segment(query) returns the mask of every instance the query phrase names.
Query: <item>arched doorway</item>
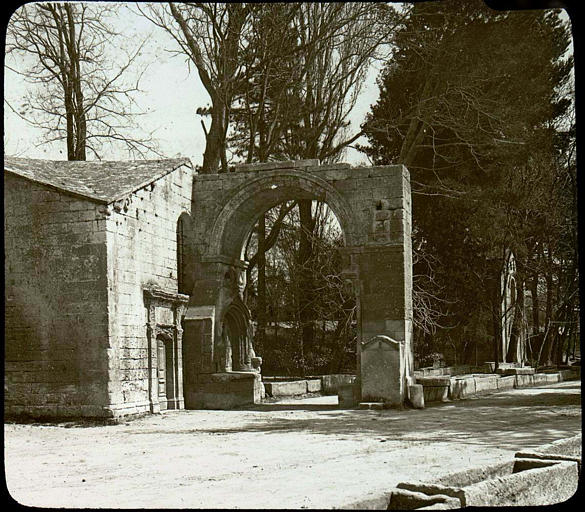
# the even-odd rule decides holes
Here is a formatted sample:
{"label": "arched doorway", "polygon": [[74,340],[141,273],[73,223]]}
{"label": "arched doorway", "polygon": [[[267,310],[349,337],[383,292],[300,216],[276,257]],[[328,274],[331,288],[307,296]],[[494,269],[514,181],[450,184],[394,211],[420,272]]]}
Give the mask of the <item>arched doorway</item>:
{"label": "arched doorway", "polygon": [[226,309],[221,327],[222,333],[222,339],[227,355],[226,368],[230,371],[253,371],[252,362],[253,353],[252,340],[252,329],[251,316],[249,311],[245,304],[237,297]]}
{"label": "arched doorway", "polygon": [[[296,161],[240,167],[236,172],[211,176],[195,176],[193,192],[193,247],[195,280],[189,308],[194,314],[185,318],[185,344],[196,346],[201,354],[205,354],[197,368],[198,375],[226,374],[232,371],[233,356],[227,357],[223,329],[225,324],[228,332],[238,332],[236,316],[228,310],[239,295],[239,281],[248,264],[242,258],[244,242],[260,215],[284,201],[307,199],[326,202],[336,214],[343,232],[345,246],[340,249],[343,262],[343,276],[354,288],[358,301],[358,353],[357,372],[368,385],[361,388],[368,390],[364,400],[383,400],[395,404],[405,399],[407,378],[412,372],[412,265],[410,233],[410,189],[408,173],[403,166],[352,168],[346,164],[320,166],[314,161]],[[368,343],[374,336],[384,335],[401,344],[399,359],[388,366],[389,370],[380,374],[361,366],[361,351],[381,348],[380,344]],[[186,407],[197,407],[205,393],[202,389],[189,389],[185,384]],[[210,331],[202,334],[202,311],[206,311]],[[375,386],[380,379],[385,380],[384,385]],[[397,392],[389,394],[385,391],[392,388]],[[367,361],[375,361],[376,357],[368,357]]]}

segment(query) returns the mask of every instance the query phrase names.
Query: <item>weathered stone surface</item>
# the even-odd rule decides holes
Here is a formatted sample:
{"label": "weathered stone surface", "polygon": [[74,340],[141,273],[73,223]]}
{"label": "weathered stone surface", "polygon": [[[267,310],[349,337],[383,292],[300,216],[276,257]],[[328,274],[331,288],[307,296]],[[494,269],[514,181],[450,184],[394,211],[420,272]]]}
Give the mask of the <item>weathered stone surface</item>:
{"label": "weathered stone surface", "polygon": [[538,448],[538,452],[555,454],[572,455],[581,457],[582,449],[582,435],[581,433],[565,439],[560,439],[551,443],[542,446]]}
{"label": "weathered stone surface", "polygon": [[443,504],[448,505],[449,508],[461,508],[461,503],[459,499],[443,494],[433,494],[429,495],[423,492],[418,492],[410,490],[400,489],[395,489],[392,493],[388,507],[388,510],[408,510],[431,506],[437,504]]}
{"label": "weathered stone surface", "polygon": [[211,409],[229,409],[248,404],[259,403],[262,398],[262,384],[260,375],[254,372],[231,372],[227,373],[202,374],[198,376],[198,381],[196,391],[185,390],[186,397],[196,408]]}
{"label": "weathered stone surface", "polygon": [[528,468],[506,476],[482,482],[463,488],[465,495],[465,506],[537,506],[557,504],[566,501],[575,494],[578,484],[578,478],[577,463],[571,462],[548,463],[544,461],[534,461],[542,464],[524,464]]}
{"label": "weathered stone surface", "polygon": [[361,344],[360,348],[362,401],[381,401],[392,404],[401,404],[403,400],[403,382],[405,378],[405,371],[403,363],[403,344],[386,336],[376,336]]}
{"label": "weathered stone surface", "polygon": [[547,461],[565,461],[576,462],[578,466],[578,471],[580,475],[582,458],[580,457],[568,455],[539,453],[535,452],[517,452],[515,455],[516,458],[527,459],[533,459]]}
{"label": "weathered stone surface", "polygon": [[513,389],[514,387],[515,382],[516,378],[512,375],[513,376],[504,376],[500,377],[497,381],[498,390],[506,390]]}
{"label": "weathered stone surface", "polygon": [[476,394],[475,378],[471,377],[467,377],[465,378],[450,378],[449,399],[463,399]]}
{"label": "weathered stone surface", "polygon": [[442,377],[417,377],[416,382],[417,384],[421,384],[424,386],[450,386],[451,378],[447,376]]}
{"label": "weathered stone surface", "polygon": [[[287,199],[315,199],[325,201],[335,213],[343,231],[346,245],[340,251],[355,287],[360,289],[361,330],[358,334],[360,341],[366,341],[379,333],[404,342],[404,360],[386,375],[387,392],[392,387],[392,395],[383,398],[401,404],[406,397],[405,378],[412,368],[412,297],[411,208],[409,174],[404,166],[390,166],[350,168],[346,165],[308,166],[307,162],[286,162],[248,166],[245,172],[226,173],[215,176],[202,175],[194,177],[192,217],[198,221],[193,223],[191,253],[196,255],[194,273],[199,277],[194,284],[191,305],[215,306],[215,321],[213,348],[214,368],[225,368],[227,357],[221,340],[223,315],[235,295],[234,287],[218,286],[230,272],[246,265],[240,260],[242,246],[259,215]],[[323,384],[322,389],[327,393],[334,391]]]}
{"label": "weathered stone surface", "polygon": [[[153,285],[173,293],[177,292],[177,221],[181,213],[191,211],[192,172],[188,160],[145,162],[52,162],[10,158],[5,167],[15,172],[5,172],[6,362],[6,413],[30,413],[40,416],[119,416],[149,412],[149,364],[157,358],[150,360],[143,289]],[[36,383],[37,388],[22,388],[22,380]],[[169,313],[161,313],[161,322],[168,323]]]}
{"label": "weathered stone surface", "polygon": [[338,391],[338,405],[343,408],[352,408],[357,406],[360,400],[360,389],[358,383],[354,382],[355,383],[339,386]]}
{"label": "weathered stone surface", "polygon": [[326,395],[332,395],[337,394],[338,390],[340,386],[345,385],[352,384],[356,379],[356,375],[344,374],[332,374],[321,376],[321,392]]}
{"label": "weathered stone surface", "polygon": [[449,401],[449,386],[427,386],[423,386],[425,403],[436,402],[445,402]]}
{"label": "weathered stone surface", "polygon": [[[396,501],[391,497],[390,508],[401,508],[405,509],[422,508],[416,504],[429,497],[436,495],[448,496],[452,499],[457,499],[462,507],[477,506],[545,505],[563,502],[572,496],[577,489],[578,479],[578,465],[581,459],[568,456],[536,453],[522,459],[518,453],[515,459],[447,475],[434,482],[405,482],[398,484],[396,491]],[[568,444],[574,445],[574,441]]]}
{"label": "weathered stone surface", "polygon": [[514,468],[515,460],[511,459],[489,465],[470,468],[443,476],[432,482],[433,484],[461,488],[486,480],[492,479],[512,473]]}
{"label": "weathered stone surface", "polygon": [[[182,166],[192,168],[191,162],[187,158],[137,161],[56,161],[20,158],[5,156],[3,161],[5,170],[43,185],[48,185],[53,188],[46,189],[42,197],[57,200],[58,191],[65,191],[78,196],[96,200],[108,204],[118,199],[123,198],[135,191],[146,186]],[[76,203],[70,203],[69,208],[73,210],[85,209]]]}
{"label": "weathered stone surface", "polygon": [[525,387],[529,387],[534,385],[534,376],[530,374],[524,374],[526,375],[517,374],[519,375],[515,375],[515,380],[514,387],[517,388]]}
{"label": "weathered stone surface", "polygon": [[267,395],[272,397],[281,396],[286,396],[301,395],[307,393],[307,380],[297,380],[299,381],[275,382],[265,381],[264,385]]}
{"label": "weathered stone surface", "polygon": [[423,482],[402,482],[397,485],[397,489],[402,489],[411,491],[424,493],[428,495],[445,495],[456,499],[460,502],[465,499],[463,490],[457,487],[448,486]]}
{"label": "weathered stone surface", "polygon": [[498,379],[499,377],[495,375],[491,376],[487,376],[477,377],[474,378],[475,382],[476,394],[488,393],[493,392],[498,390]]}
{"label": "weathered stone surface", "polygon": [[424,389],[422,385],[418,384],[412,384],[408,386],[408,396],[410,405],[415,408],[421,409],[425,407],[424,396]]}
{"label": "weathered stone surface", "polygon": [[[514,369],[520,366],[520,364],[515,362],[498,362],[498,372],[496,373],[501,373],[506,370],[510,369]],[[486,373],[492,373],[496,372],[496,365],[494,361],[486,362],[485,361],[484,365]]]}
{"label": "weathered stone surface", "polygon": [[316,393],[321,391],[322,384],[320,379],[311,379],[306,381],[307,387],[307,392],[310,393]]}
{"label": "weathered stone surface", "polygon": [[503,375],[532,375],[535,373],[535,369],[531,367],[519,367],[517,368],[513,368],[501,369],[503,370],[497,372]]}
{"label": "weathered stone surface", "polygon": [[441,401],[449,401],[449,391],[451,382],[451,378],[447,375],[442,377],[416,377],[416,383],[423,386],[424,401],[427,403]]}

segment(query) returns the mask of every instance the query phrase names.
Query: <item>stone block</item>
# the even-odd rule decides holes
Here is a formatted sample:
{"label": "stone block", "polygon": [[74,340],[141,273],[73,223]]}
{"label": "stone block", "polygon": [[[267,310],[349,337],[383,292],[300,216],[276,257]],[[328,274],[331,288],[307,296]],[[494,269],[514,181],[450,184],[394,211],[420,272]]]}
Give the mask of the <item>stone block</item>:
{"label": "stone block", "polygon": [[307,385],[307,392],[310,393],[316,393],[321,391],[322,384],[320,379],[311,379],[306,381]]}
{"label": "stone block", "polygon": [[475,380],[472,376],[467,378],[450,378],[449,398],[453,400],[454,399],[462,399],[471,396],[475,395],[476,391]]}
{"label": "stone block", "polygon": [[441,504],[448,505],[448,508],[461,508],[461,502],[457,499],[444,494],[435,494],[429,495],[425,493],[402,489],[396,489],[392,491],[387,510],[409,510],[432,506]]}
{"label": "stone block", "polygon": [[404,377],[403,354],[403,343],[392,339],[388,336],[377,335],[362,343],[360,347],[361,355],[360,359],[361,367],[361,400],[366,401],[382,401],[389,404],[402,404],[404,394],[403,385]]}
{"label": "stone block", "polygon": [[515,380],[514,387],[516,388],[529,387],[534,385],[534,375],[525,375],[517,374],[519,375],[515,375]]}
{"label": "stone block", "polygon": [[297,381],[273,382],[264,382],[265,391],[267,395],[272,397],[301,395],[307,393],[307,380],[299,380]]}
{"label": "stone block", "polygon": [[536,386],[545,385],[549,383],[548,379],[548,375],[544,373],[535,373],[533,376],[533,380],[532,385]]}
{"label": "stone block", "polygon": [[435,377],[421,377],[416,379],[416,383],[425,386],[449,386],[452,379],[448,376],[437,376]]}
{"label": "stone block", "polygon": [[508,375],[532,375],[535,373],[535,369],[531,367],[520,367],[518,368],[510,368],[499,370],[498,371],[499,374],[507,376]]}
{"label": "stone block", "polygon": [[423,482],[403,482],[397,485],[397,489],[402,489],[417,492],[421,492],[430,495],[445,495],[457,499],[460,503],[464,498],[464,493],[462,489],[454,486],[448,486]]}
{"label": "stone block", "polygon": [[516,379],[516,377],[512,375],[510,376],[501,376],[497,381],[498,390],[509,390],[514,388],[514,384]]}
{"label": "stone block", "polygon": [[185,389],[185,407],[192,409],[228,409],[249,404],[259,403],[262,397],[262,387],[261,376],[254,372],[225,372],[227,373],[204,374],[198,374],[196,390]]}
{"label": "stone block", "polygon": [[409,402],[411,406],[418,409],[422,409],[425,407],[424,396],[424,387],[420,384],[412,384],[408,386],[408,396]]}
{"label": "stone block", "polygon": [[532,459],[552,462],[559,461],[563,461],[576,462],[577,464],[579,474],[580,474],[582,458],[581,456],[575,456],[558,454],[558,455],[553,454],[549,453],[527,452],[517,452],[515,455],[516,458],[525,459]]}
{"label": "stone block", "polygon": [[423,386],[424,399],[425,403],[434,402],[445,402],[449,401],[449,386],[427,386]]}
{"label": "stone block", "polygon": [[356,379],[356,375],[344,374],[332,374],[321,376],[321,392],[326,395],[332,395],[337,394],[338,390],[340,386],[345,385],[352,384]]}
{"label": "stone block", "polygon": [[352,408],[357,406],[360,401],[360,389],[358,383],[354,382],[355,383],[339,386],[338,391],[338,405],[343,408]]}
{"label": "stone block", "polygon": [[514,469],[514,473],[498,478],[477,483],[463,489],[465,496],[464,506],[488,506],[492,507],[511,506],[537,506],[550,505],[564,502],[573,496],[577,490],[578,484],[578,476],[577,463],[566,461],[555,463],[544,461],[531,461],[522,463],[523,459],[517,459]]}
{"label": "stone block", "polygon": [[498,387],[497,380],[498,382],[498,376],[494,375],[495,376],[488,376],[481,377],[474,377],[475,382],[476,394],[488,393],[492,392],[497,391]]}

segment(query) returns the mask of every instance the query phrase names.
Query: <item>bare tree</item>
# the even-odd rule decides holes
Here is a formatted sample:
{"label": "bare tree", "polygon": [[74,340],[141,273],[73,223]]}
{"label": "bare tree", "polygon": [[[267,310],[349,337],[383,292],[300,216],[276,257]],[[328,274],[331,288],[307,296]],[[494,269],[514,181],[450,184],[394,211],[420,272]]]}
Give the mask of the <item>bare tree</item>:
{"label": "bare tree", "polygon": [[198,113],[211,115],[211,122],[208,129],[202,121],[206,142],[202,173],[215,173],[219,171],[227,172],[226,141],[234,96],[241,82],[243,69],[241,56],[242,50],[242,33],[245,29],[250,10],[247,4],[235,3],[169,3],[167,4],[150,4],[144,9],[138,6],[141,13],[152,22],[169,33],[180,47],[174,53],[186,56],[188,64],[194,64],[203,85],[211,98],[211,107],[198,109]]}
{"label": "bare tree", "polygon": [[142,49],[142,45],[127,53],[123,63],[117,64],[108,51],[119,36],[107,23],[108,16],[115,13],[115,7],[102,4],[95,5],[84,3],[37,3],[22,6],[14,14],[7,29],[7,68],[20,75],[35,87],[24,98],[20,107],[7,104],[13,111],[27,122],[43,130],[46,142],[66,140],[68,160],[85,160],[89,151],[98,159],[102,156],[104,143],[123,145],[132,156],[142,156],[151,151],[158,153],[151,136],[140,138],[129,134],[128,127],[136,130],[135,117],[140,114],[135,108],[134,93],[139,91],[140,72],[132,81],[125,80]]}
{"label": "bare tree", "polygon": [[[296,116],[288,120],[283,132],[282,153],[289,158],[317,158],[324,162],[336,161],[347,147],[362,135],[361,129],[351,136],[346,135],[349,124],[348,116],[353,108],[363,85],[370,64],[387,50],[395,29],[401,20],[400,14],[386,3],[302,3],[293,20],[299,47],[298,60],[302,73],[294,85],[292,112],[297,112]],[[298,259],[300,268],[305,269],[313,251],[312,234],[317,225],[313,214],[310,200],[301,200],[298,204],[301,226]],[[304,272],[300,279],[306,292],[299,305],[304,324],[303,336],[308,352],[314,344],[314,314],[310,305],[314,286],[309,272]]]}

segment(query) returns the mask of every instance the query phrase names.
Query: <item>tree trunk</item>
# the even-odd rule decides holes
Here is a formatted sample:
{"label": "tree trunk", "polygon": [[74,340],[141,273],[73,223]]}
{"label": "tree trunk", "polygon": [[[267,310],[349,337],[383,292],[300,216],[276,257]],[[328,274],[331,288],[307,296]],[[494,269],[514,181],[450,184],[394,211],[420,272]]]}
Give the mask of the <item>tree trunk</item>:
{"label": "tree trunk", "polygon": [[307,266],[312,254],[312,237],[314,226],[314,221],[311,210],[312,200],[299,200],[298,205],[299,209],[301,230],[300,235],[298,256],[300,292],[299,299],[299,317],[301,322],[303,346],[305,354],[309,354],[314,350],[315,340],[313,298],[313,282],[311,271]]}
{"label": "tree trunk", "polygon": [[264,214],[258,219],[258,248],[257,253],[258,257],[257,264],[258,269],[257,290],[257,336],[262,345],[265,339],[266,315],[266,280],[265,249],[266,227],[266,218]]}
{"label": "tree trunk", "polygon": [[511,331],[510,341],[507,353],[506,360],[510,362],[520,362],[517,357],[518,347],[523,338],[522,328],[524,309],[524,288],[522,284],[516,287],[517,296],[516,297],[516,301],[514,305],[514,316]]}
{"label": "tree trunk", "polygon": [[539,306],[538,287],[538,281],[539,277],[538,272],[535,272],[530,281],[530,288],[532,300],[532,341],[531,346],[533,354],[537,354],[540,353],[541,342]]}

